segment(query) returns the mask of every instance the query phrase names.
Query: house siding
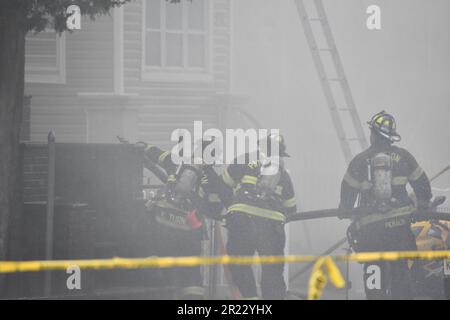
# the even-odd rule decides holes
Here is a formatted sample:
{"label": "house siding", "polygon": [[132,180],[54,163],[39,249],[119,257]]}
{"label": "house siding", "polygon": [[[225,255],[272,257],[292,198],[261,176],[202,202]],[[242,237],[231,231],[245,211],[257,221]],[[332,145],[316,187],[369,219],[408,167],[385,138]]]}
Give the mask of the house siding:
{"label": "house siding", "polygon": [[49,130],[53,128],[59,141],[70,142],[86,142],[86,116],[84,111],[87,101],[79,101],[78,92],[95,92],[112,91],[113,81],[113,57],[112,53],[113,45],[112,16],[106,15],[97,18],[93,24],[87,17],[82,19],[82,29],[71,33],[66,31],[66,82],[62,84],[26,83],[26,94],[31,96],[30,128],[32,141],[45,141]]}
{"label": "house siding", "polygon": [[[221,105],[217,97],[217,93],[229,92],[230,88],[230,0],[212,0],[211,24],[211,82],[182,81],[178,82],[148,81],[141,80],[142,36],[142,0],[127,3],[123,8],[123,76],[124,96],[117,96],[114,92],[114,14],[97,17],[95,22],[83,17],[81,30],[66,33],[66,80],[64,84],[26,83],[26,94],[31,95],[30,128],[31,141],[46,141],[49,130],[54,129],[58,142],[113,142],[116,135],[132,132],[128,138],[150,141],[165,147],[170,143],[170,133],[176,128],[192,128],[193,120],[202,120],[205,127],[218,126]],[[92,128],[93,124],[98,125],[103,118],[108,120],[116,116],[118,130],[101,128]],[[106,140],[105,135],[111,136]]]}
{"label": "house siding", "polygon": [[185,128],[192,129],[194,120],[202,120],[205,127],[218,126],[219,122],[220,107],[217,103],[216,93],[221,92],[228,92],[230,88],[230,0],[215,0],[210,3],[212,5],[211,42],[212,53],[211,66],[212,81],[208,82],[185,81],[173,82],[146,81],[142,79],[141,71],[142,53],[142,22],[143,1],[136,1],[124,7],[124,92],[139,95],[130,102],[130,107],[138,110],[138,135],[140,140],[151,141],[161,145],[167,144],[171,132],[177,128]]}

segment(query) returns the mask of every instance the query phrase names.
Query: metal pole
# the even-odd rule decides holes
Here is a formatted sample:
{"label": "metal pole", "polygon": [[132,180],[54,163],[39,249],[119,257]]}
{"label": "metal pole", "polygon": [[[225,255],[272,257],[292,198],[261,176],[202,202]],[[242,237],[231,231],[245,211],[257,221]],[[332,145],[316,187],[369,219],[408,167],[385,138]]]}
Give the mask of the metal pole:
{"label": "metal pole", "polygon": [[[51,130],[48,135],[48,174],[47,197],[46,220],[46,239],[45,260],[52,260],[53,256],[53,235],[54,213],[54,201],[55,179],[55,134],[53,130]],[[46,271],[45,276],[45,290],[44,292],[47,297],[51,295],[51,288],[52,284],[51,280],[51,271]]]}
{"label": "metal pole", "polygon": [[[215,265],[210,265],[209,274],[209,278],[208,285],[209,283],[208,298],[213,300],[216,296],[217,276],[217,266]],[[210,256],[216,256],[216,231],[215,233],[216,226],[216,222],[213,220],[211,220],[210,227]]]}
{"label": "metal pole", "polygon": [[[350,264],[349,260],[346,260],[345,265],[345,270],[346,268],[345,275],[346,279],[345,280],[346,284],[345,285],[345,300],[349,300],[349,292],[351,288],[352,285],[350,281],[349,274],[349,262]],[[345,250],[347,255],[351,254],[352,251],[350,247],[343,249]]]}

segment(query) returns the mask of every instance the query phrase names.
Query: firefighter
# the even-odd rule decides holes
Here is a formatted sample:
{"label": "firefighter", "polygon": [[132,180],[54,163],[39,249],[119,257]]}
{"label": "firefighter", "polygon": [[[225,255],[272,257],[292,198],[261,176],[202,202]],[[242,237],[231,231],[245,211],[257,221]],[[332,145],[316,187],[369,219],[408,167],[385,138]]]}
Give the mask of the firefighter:
{"label": "firefighter", "polygon": [[[251,161],[250,153],[246,153],[244,164],[238,164],[237,159],[224,170],[221,176],[222,187],[219,194],[227,209],[226,224],[228,231],[227,251],[230,256],[252,256],[256,252],[260,255],[284,255],[285,237],[284,225],[287,215],[296,211],[296,203],[293,186],[289,175],[282,162],[282,157],[288,157],[283,137],[279,135],[270,134],[268,138],[267,150],[265,154],[258,148],[256,161]],[[261,290],[263,299],[284,299],[286,288],[283,275],[284,271],[284,264],[262,264]],[[239,289],[244,299],[258,299],[256,284],[251,265],[231,265],[230,269],[233,281]],[[271,153],[272,139],[276,139],[276,145],[279,145],[279,156]],[[278,170],[274,170],[276,161]]]}
{"label": "firefighter", "polygon": [[[156,164],[165,171],[168,177],[165,186],[147,204],[148,211],[153,215],[156,225],[154,232],[158,256],[200,256],[202,252],[201,241],[205,239],[205,217],[214,218],[220,217],[223,206],[217,195],[210,192],[208,177],[218,179],[213,166],[183,164],[177,165],[172,161],[170,151],[165,151],[153,145],[145,145],[145,154],[148,161],[152,164]],[[204,290],[200,266],[195,267],[189,267],[171,268],[162,270],[165,286],[178,288],[175,298],[183,299],[204,299]],[[146,165],[148,169],[153,170],[154,165]]]}
{"label": "firefighter", "polygon": [[[371,132],[369,148],[356,156],[351,162],[342,181],[340,207],[343,211],[356,207],[365,208],[367,213],[355,218],[348,230],[349,238],[353,247],[356,251],[393,251],[416,250],[416,244],[414,236],[411,230],[411,215],[416,209],[413,202],[409,196],[406,188],[409,183],[415,193],[417,210],[426,210],[432,197],[429,179],[414,157],[406,150],[393,145],[402,139],[396,130],[396,123],[394,117],[383,111],[373,116],[368,123]],[[408,299],[413,297],[411,274],[406,259],[389,263],[380,262],[374,263],[365,263],[364,268],[364,278],[366,295],[368,299]]]}

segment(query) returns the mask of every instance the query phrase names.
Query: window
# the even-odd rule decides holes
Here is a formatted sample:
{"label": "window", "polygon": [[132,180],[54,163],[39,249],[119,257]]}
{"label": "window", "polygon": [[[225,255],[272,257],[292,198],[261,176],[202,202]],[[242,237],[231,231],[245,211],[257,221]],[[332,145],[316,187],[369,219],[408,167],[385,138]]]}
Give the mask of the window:
{"label": "window", "polygon": [[37,34],[29,33],[26,37],[25,60],[25,81],[30,82],[55,83],[65,83],[65,35],[64,33],[60,35],[50,29]]}
{"label": "window", "polygon": [[180,4],[164,0],[144,0],[143,65],[143,79],[182,79],[182,75],[192,79],[208,76],[210,68],[209,55],[209,0],[181,0]]}

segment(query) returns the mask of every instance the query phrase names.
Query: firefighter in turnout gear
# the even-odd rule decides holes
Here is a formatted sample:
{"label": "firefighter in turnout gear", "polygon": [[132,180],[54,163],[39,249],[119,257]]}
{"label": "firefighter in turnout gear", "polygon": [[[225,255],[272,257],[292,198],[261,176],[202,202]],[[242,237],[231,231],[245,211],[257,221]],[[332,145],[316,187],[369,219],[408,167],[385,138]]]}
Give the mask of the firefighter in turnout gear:
{"label": "firefighter in turnout gear", "polygon": [[[267,142],[267,150],[265,154],[261,151],[261,141],[257,155],[257,161],[252,161],[249,153],[245,154],[244,164],[238,164],[237,159],[225,169],[221,177],[222,187],[219,193],[227,209],[226,225],[228,232],[227,250],[229,255],[236,256],[253,256],[257,251],[259,255],[284,255],[285,233],[284,226],[287,216],[296,211],[296,202],[292,183],[289,175],[282,163],[282,157],[287,157],[283,136],[269,135]],[[262,268],[261,289],[263,299],[284,299],[286,288],[283,275],[284,271],[284,264],[263,264]],[[233,281],[239,289],[244,299],[253,299],[258,297],[255,279],[251,265],[231,265],[230,269]],[[271,152],[273,138],[279,147],[279,156]]]}
{"label": "firefighter in turnout gear", "polygon": [[[224,207],[217,195],[210,192],[210,182],[207,177],[219,179],[212,166],[183,164],[177,165],[172,161],[170,151],[165,151],[153,145],[145,145],[145,156],[149,162],[156,165],[164,170],[168,177],[166,184],[147,204],[147,210],[152,213],[156,223],[155,234],[155,240],[157,248],[158,256],[201,256],[202,250],[201,242],[206,234],[204,218],[218,218]],[[175,298],[186,299],[204,299],[204,289],[200,266],[196,267],[171,268],[162,270],[164,285],[170,287],[178,288]],[[145,166],[151,171],[153,166]]]}
{"label": "firefighter in turnout gear", "polygon": [[[340,208],[345,210],[357,207],[368,209],[367,213],[355,218],[347,231],[350,243],[355,251],[394,251],[417,250],[414,236],[411,230],[411,215],[416,209],[413,202],[408,195],[406,187],[409,183],[415,193],[417,200],[417,209],[426,210],[432,197],[429,179],[412,155],[406,150],[392,145],[401,139],[396,130],[396,122],[392,115],[382,111],[374,116],[368,123],[371,130],[371,144],[369,148],[356,156],[351,162],[342,182]],[[408,299],[413,297],[412,280],[408,261],[403,260],[387,263],[381,262],[364,264],[364,278],[366,295],[368,299]]]}

